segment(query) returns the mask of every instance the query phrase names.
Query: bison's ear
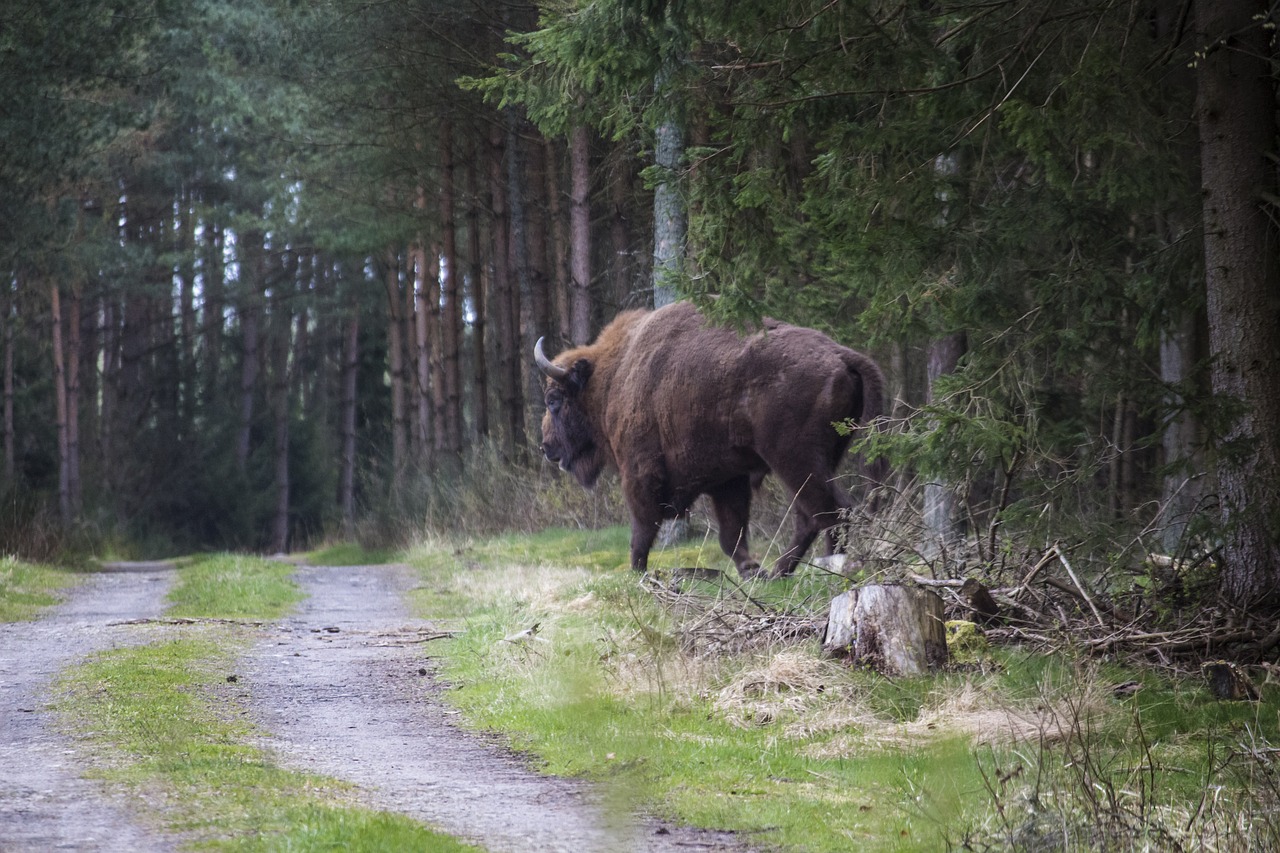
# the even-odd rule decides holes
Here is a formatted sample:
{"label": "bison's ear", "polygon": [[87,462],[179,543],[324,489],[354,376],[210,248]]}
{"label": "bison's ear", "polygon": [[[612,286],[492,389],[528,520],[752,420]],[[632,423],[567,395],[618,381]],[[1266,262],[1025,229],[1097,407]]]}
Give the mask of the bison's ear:
{"label": "bison's ear", "polygon": [[564,381],[566,388],[572,393],[578,393],[584,388],[593,371],[593,365],[588,359],[580,358],[573,363]]}

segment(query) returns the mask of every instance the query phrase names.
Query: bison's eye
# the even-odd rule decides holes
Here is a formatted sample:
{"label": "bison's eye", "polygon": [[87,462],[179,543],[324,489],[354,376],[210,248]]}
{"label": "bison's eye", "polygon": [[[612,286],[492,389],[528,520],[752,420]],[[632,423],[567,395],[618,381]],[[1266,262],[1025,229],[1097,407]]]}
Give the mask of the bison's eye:
{"label": "bison's eye", "polygon": [[557,415],[562,407],[564,398],[562,392],[554,390],[547,393],[545,400],[548,411],[553,415]]}

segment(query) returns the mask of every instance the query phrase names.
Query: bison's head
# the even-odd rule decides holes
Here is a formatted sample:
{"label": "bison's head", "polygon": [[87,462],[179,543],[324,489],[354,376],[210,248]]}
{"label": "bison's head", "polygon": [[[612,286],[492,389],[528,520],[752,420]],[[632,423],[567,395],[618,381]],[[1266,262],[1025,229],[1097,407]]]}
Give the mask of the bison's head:
{"label": "bison's head", "polygon": [[544,355],[542,338],[535,345],[535,360],[547,378],[545,392],[545,412],[542,422],[542,450],[547,459],[574,475],[584,487],[592,487],[603,469],[604,461],[585,403],[584,389],[592,373],[592,362],[585,358],[579,358],[569,367],[556,364]]}

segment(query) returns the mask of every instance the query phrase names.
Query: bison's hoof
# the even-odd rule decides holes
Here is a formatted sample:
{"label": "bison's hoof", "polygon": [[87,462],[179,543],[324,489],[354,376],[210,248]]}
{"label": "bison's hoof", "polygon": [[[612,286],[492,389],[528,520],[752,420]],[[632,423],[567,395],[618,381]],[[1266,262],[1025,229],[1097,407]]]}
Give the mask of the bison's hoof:
{"label": "bison's hoof", "polygon": [[738,566],[738,573],[743,580],[750,580],[758,577],[767,576],[767,573],[763,571],[761,565],[754,561],[750,561]]}

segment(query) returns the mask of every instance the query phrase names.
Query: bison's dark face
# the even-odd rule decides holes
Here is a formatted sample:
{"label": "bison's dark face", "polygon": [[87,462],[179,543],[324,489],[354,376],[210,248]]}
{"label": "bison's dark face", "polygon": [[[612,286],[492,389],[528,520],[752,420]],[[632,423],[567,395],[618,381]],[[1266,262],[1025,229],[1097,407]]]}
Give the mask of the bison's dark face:
{"label": "bison's dark face", "polygon": [[592,371],[591,362],[580,358],[570,369],[559,368],[555,373],[549,373],[545,395],[546,410],[542,422],[542,450],[547,459],[574,475],[584,487],[593,487],[603,468],[603,460],[588,413],[584,406],[583,392]]}

